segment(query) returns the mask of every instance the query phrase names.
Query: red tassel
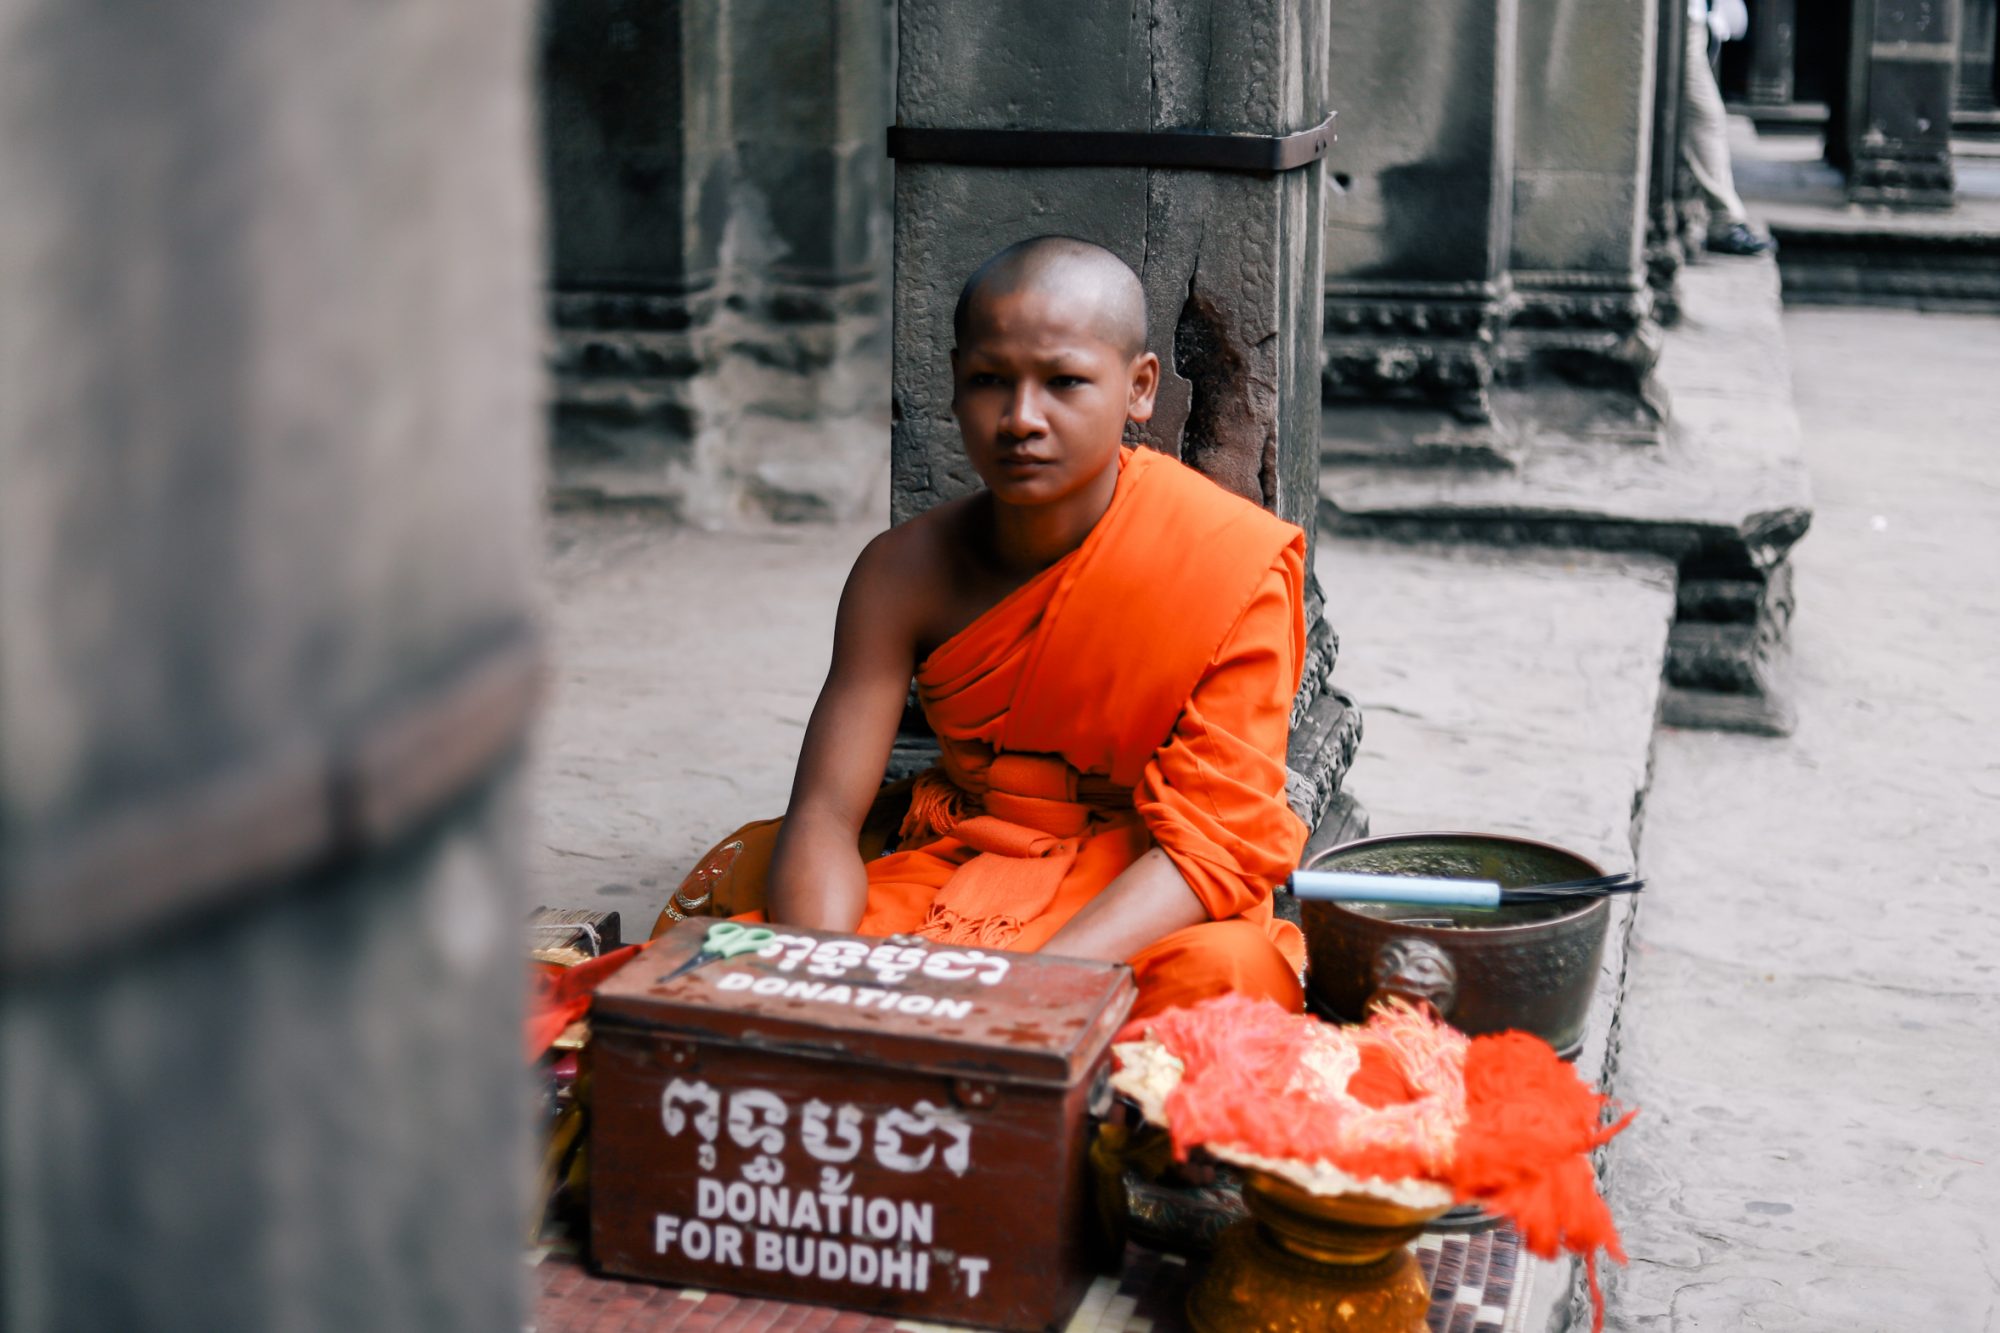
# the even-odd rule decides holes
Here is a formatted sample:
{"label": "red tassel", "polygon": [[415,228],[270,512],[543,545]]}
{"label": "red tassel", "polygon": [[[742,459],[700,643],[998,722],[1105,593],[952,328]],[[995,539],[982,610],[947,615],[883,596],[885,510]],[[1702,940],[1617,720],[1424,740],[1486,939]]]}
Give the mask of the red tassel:
{"label": "red tassel", "polygon": [[569,1026],[587,1013],[592,992],[648,944],[641,942],[568,968],[542,962],[533,965],[525,1039],[526,1059],[531,1063],[538,1059]]}
{"label": "red tassel", "polygon": [[1586,1258],[1594,1309],[1594,1331],[1602,1328],[1603,1308],[1595,1256],[1600,1249],[1622,1264],[1626,1259],[1611,1213],[1598,1193],[1588,1154],[1626,1128],[1636,1111],[1607,1125],[1604,1114],[1615,1104],[1588,1086],[1541,1041],[1520,1032],[1474,1038],[1466,1055],[1467,1120],[1459,1136],[1451,1183],[1461,1199],[1472,1199],[1513,1220],[1530,1252],[1552,1259],[1561,1247]]}

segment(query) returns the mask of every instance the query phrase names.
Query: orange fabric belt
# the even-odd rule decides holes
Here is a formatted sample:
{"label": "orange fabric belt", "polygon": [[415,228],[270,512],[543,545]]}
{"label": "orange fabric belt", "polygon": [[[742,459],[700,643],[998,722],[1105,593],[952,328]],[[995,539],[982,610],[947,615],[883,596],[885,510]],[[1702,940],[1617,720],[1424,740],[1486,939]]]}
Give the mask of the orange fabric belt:
{"label": "orange fabric belt", "polygon": [[[983,813],[956,816],[966,797],[937,769],[922,775],[911,807],[932,831],[955,838],[979,853],[958,868],[938,894],[919,933],[938,942],[1008,949],[1027,923],[1048,909],[1075,859],[1093,816],[1119,807],[1115,797],[1103,803],[1079,798],[1080,774],[1059,756],[1006,753],[995,756],[989,768]],[[1130,809],[1130,791],[1126,791],[1122,807]]]}

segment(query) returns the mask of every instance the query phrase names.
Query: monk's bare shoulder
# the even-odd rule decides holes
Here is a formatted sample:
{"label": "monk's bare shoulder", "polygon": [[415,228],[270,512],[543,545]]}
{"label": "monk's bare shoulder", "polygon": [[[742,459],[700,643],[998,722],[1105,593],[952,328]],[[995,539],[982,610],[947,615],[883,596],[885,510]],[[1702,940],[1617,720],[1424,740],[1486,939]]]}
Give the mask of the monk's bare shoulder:
{"label": "monk's bare shoulder", "polygon": [[869,618],[880,630],[921,654],[954,632],[963,621],[967,574],[974,562],[971,551],[981,496],[977,494],[942,503],[872,538],[856,560],[844,600],[870,608]]}

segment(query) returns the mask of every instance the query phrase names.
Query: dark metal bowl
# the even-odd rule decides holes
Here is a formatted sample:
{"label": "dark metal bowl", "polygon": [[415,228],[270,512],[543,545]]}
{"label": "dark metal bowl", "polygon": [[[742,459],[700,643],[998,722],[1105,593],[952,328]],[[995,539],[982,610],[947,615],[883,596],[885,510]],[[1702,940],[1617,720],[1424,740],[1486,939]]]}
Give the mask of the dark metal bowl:
{"label": "dark metal bowl", "polygon": [[[1318,1008],[1347,1021],[1360,1021],[1372,1000],[1391,995],[1430,1001],[1453,1026],[1473,1035],[1517,1029],[1542,1037],[1567,1060],[1580,1050],[1603,951],[1610,901],[1601,898],[1579,908],[1543,904],[1484,909],[1458,909],[1405,905],[1300,903],[1310,958],[1309,990]],[[1376,837],[1335,847],[1313,859],[1310,869],[1497,881],[1504,889],[1599,876],[1604,871],[1588,859],[1550,844],[1505,835],[1441,832]]]}

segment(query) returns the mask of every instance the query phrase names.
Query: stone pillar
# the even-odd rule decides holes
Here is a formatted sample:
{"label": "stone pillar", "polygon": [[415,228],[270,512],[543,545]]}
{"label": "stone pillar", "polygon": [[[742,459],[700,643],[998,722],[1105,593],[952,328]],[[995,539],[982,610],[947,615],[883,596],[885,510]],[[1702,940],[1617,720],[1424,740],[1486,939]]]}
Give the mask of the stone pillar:
{"label": "stone pillar", "polygon": [[556,384],[555,481],[560,495],[654,502],[711,525],[755,514],[789,518],[846,514],[866,505],[886,451],[886,341],[887,197],[880,138],[888,112],[888,16],[883,0],[661,0],[552,0],[545,8],[541,75],[550,220]]}
{"label": "stone pillar", "polygon": [[[1797,0],[1758,0],[1751,10],[1751,26],[1748,34],[1751,50],[1751,61],[1746,100],[1747,105],[1754,108],[1788,108],[1795,98],[1797,45]],[[1685,9],[1682,5],[1682,21],[1685,22]]]}
{"label": "stone pillar", "polygon": [[[1514,141],[1514,46],[1517,0],[1414,0],[1406,5],[1336,5],[1332,20],[1330,74],[1333,101],[1342,111],[1342,136],[1327,217],[1323,392],[1328,404],[1387,401],[1435,406],[1467,426],[1491,426],[1497,340],[1506,319]],[[1330,420],[1326,447],[1338,452],[1362,444],[1359,416]],[[1459,430],[1428,434],[1468,443],[1482,433]]]}
{"label": "stone pillar", "polygon": [[1699,245],[1699,236],[1690,236],[1681,196],[1681,107],[1684,95],[1687,11],[1683,4],[1660,0],[1658,14],[1650,158],[1647,184],[1648,206],[1645,264],[1656,316],[1663,325],[1679,320],[1678,277],[1691,245]]}
{"label": "stone pillar", "polygon": [[0,35],[0,701],[0,1326],[17,1333],[57,1330],[520,1329],[520,1241],[526,1224],[518,746],[533,694],[541,450],[540,214],[533,168],[532,10],[519,0],[330,7],[305,0],[222,0],[163,6],[136,0],[13,0]]}
{"label": "stone pillar", "polygon": [[1852,0],[1852,39],[1846,85],[1835,140],[1829,147],[1847,175],[1850,202],[1908,209],[1949,208],[1954,200],[1955,186],[1950,147],[1951,120],[1960,57],[1958,45],[1959,0],[1935,0],[1922,4],[1899,3],[1895,0]]}
{"label": "stone pillar", "polygon": [[737,266],[730,305],[740,318],[728,386],[742,418],[725,445],[724,463],[758,511],[786,518],[849,515],[879,500],[888,451],[888,368],[889,170],[881,140],[892,111],[889,65],[891,6],[883,0],[729,0],[732,118],[738,186],[732,202],[731,255]]}
{"label": "stone pillar", "polygon": [[[895,172],[893,512],[898,520],[976,486],[949,409],[953,306],[962,282],[986,255],[1037,234],[1064,233],[1104,245],[1133,265],[1148,293],[1152,345],[1165,370],[1157,412],[1144,439],[1313,533],[1316,504],[1324,177],[1322,163],[1274,174],[1118,166],[983,166],[902,162]],[[1034,0],[999,8],[944,0],[901,0],[897,121],[907,129],[1202,131],[1284,135],[1320,124],[1327,113],[1327,0],[1143,0],[1126,7]],[[1334,649],[1315,591],[1308,686],[1294,717],[1295,808],[1315,824],[1334,794],[1359,722],[1337,694],[1321,689]]]}
{"label": "stone pillar", "polygon": [[1554,0],[1522,7],[1517,82],[1518,104],[1511,260],[1518,307],[1510,333],[1510,355],[1528,373],[1549,369],[1565,379],[1638,394],[1646,391],[1660,344],[1643,267],[1659,0]]}
{"label": "stone pillar", "polygon": [[1996,109],[1995,65],[1996,47],[2000,47],[2000,0],[1961,0],[1960,57],[1955,109],[1961,119],[1968,113],[1990,122]]}

